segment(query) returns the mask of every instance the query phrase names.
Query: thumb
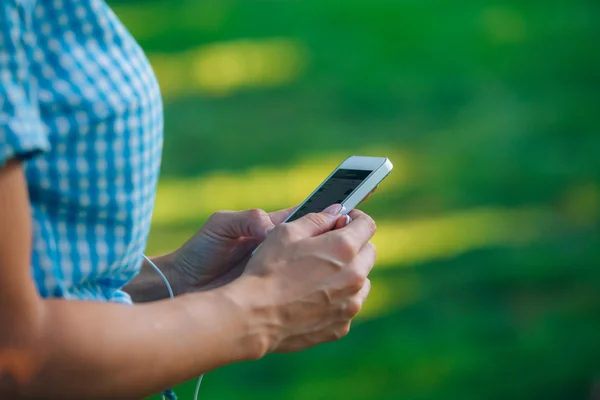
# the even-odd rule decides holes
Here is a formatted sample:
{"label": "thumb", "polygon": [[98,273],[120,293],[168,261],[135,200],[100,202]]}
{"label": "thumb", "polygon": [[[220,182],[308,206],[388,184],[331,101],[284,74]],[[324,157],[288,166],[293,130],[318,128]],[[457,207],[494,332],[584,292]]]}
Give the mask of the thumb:
{"label": "thumb", "polygon": [[242,237],[251,237],[261,240],[265,238],[267,234],[274,226],[269,216],[265,211],[258,209],[253,209],[249,210],[234,212],[227,211],[214,213],[211,219],[211,223],[212,231],[222,236],[236,239]]}
{"label": "thumb", "polygon": [[288,224],[292,225],[305,236],[316,236],[329,231],[333,229],[338,219],[342,214],[345,209],[341,204],[335,204],[328,207],[320,213],[310,213]]}

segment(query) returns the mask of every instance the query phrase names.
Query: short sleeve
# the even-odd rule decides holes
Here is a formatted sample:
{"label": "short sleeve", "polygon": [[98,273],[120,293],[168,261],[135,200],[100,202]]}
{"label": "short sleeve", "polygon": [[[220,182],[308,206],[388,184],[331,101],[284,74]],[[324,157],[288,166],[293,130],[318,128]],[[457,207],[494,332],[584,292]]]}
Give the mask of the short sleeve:
{"label": "short sleeve", "polygon": [[37,83],[31,73],[28,53],[34,40],[31,28],[31,1],[24,3],[20,0],[1,0],[0,5],[0,167],[12,158],[25,159],[49,149],[49,143],[45,127],[41,120],[37,102]]}

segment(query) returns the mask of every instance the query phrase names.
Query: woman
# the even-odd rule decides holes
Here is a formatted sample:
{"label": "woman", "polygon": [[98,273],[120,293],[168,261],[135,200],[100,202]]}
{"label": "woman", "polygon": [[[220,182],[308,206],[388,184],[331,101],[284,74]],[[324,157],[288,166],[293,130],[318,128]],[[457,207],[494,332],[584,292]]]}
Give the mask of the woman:
{"label": "woman", "polygon": [[[163,124],[160,91],[146,57],[103,0],[3,0],[0,6],[0,398],[98,399],[141,398],[228,363],[259,358],[270,352],[297,351],[344,336],[366,297],[370,287],[367,276],[374,263],[375,251],[369,241],[376,228],[370,217],[355,210],[347,227],[340,215],[340,205],[281,226],[290,209],[269,214],[259,210],[216,213],[181,249],[153,260],[173,284],[177,297],[168,301],[160,278],[142,266],[160,163]],[[266,238],[263,247],[248,261],[250,251]]]}

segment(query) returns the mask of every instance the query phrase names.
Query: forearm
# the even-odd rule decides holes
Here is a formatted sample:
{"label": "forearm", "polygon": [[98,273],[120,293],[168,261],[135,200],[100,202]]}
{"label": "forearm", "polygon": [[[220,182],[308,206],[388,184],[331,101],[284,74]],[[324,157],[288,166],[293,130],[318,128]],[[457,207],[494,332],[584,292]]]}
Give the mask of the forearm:
{"label": "forearm", "polygon": [[260,357],[264,351],[260,331],[246,312],[242,310],[224,289],[209,292],[185,295],[175,299],[134,306],[100,303],[57,300],[44,301],[42,330],[35,341],[27,345],[25,360],[29,360],[28,365],[33,365],[36,372],[16,378],[20,393],[9,395],[10,398],[61,399],[139,399],[218,367],[232,362]]}
{"label": "forearm", "polygon": [[134,306],[40,298],[31,276],[31,217],[25,175],[19,163],[15,162],[0,168],[0,399],[139,399],[227,363],[260,357],[268,349],[262,331],[266,321],[259,322],[260,315],[248,309],[252,294],[259,290],[244,290],[234,293],[239,284],[207,292],[185,295],[173,300],[165,300]]}
{"label": "forearm", "polygon": [[[129,294],[135,303],[140,303],[165,299],[169,297],[168,291],[164,282],[157,273],[148,263],[144,258],[140,273],[129,283],[125,286],[124,290]],[[162,256],[152,257],[151,260],[161,271],[166,277],[174,291],[177,291],[178,286],[176,274],[174,272],[172,254],[167,254]]]}

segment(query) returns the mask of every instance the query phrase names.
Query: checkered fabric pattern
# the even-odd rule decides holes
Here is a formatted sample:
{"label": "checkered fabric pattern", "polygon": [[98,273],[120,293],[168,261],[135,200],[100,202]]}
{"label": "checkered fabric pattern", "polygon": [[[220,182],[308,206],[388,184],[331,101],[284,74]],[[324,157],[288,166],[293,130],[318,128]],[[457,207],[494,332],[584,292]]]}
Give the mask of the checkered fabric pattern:
{"label": "checkered fabric pattern", "polygon": [[148,234],[160,164],[163,131],[162,102],[157,81],[143,52],[103,0],[1,0],[0,5],[0,167],[13,157],[23,160],[28,183],[33,221],[32,274],[41,296],[130,303],[130,297],[120,289],[139,272]]}

